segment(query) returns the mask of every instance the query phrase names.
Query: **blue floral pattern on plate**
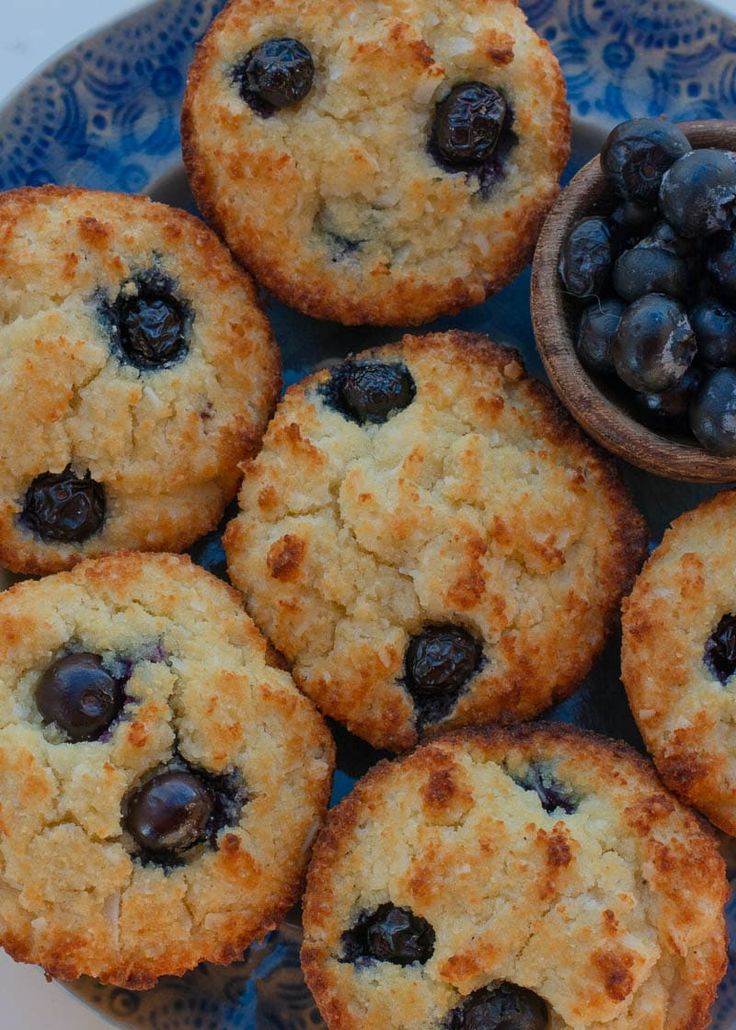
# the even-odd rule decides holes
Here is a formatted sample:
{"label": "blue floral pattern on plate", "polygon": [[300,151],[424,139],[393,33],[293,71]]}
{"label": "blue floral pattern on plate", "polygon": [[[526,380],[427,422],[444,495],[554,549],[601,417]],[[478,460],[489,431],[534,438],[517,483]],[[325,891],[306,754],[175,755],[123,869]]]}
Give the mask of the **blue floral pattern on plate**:
{"label": "blue floral pattern on plate", "polygon": [[[130,192],[152,191],[158,198],[191,206],[180,167],[179,113],[187,69],[196,43],[225,0],[159,0],[77,45],[43,69],[0,109],[0,189],[51,182]],[[736,23],[692,0],[521,0],[532,22],[555,49],[566,74],[576,126],[576,150],[568,175],[596,149],[608,125],[637,114],[665,114],[675,119],[736,117]],[[138,993],[104,987],[85,980],[71,988],[113,1023],[142,1030],[308,1030],[324,1026],[300,975],[298,956],[300,929],[293,919],[249,951],[242,962],[228,968],[203,966],[180,980],[166,979],[153,991]],[[395,337],[396,331],[350,330],[312,321],[271,302],[269,309],[284,351],[288,382],[323,359]],[[619,682],[615,640],[592,677],[552,716],[640,743]],[[520,348],[531,371],[541,374],[528,315],[529,278],[527,272],[499,296],[453,320],[439,320],[435,328],[454,326],[487,332]],[[657,538],[671,518],[712,491],[670,483],[630,469],[626,476]],[[341,797],[376,757],[370,748],[335,727],[340,757],[334,796]],[[736,967],[720,991],[713,1029],[736,1029]],[[736,841],[724,845],[736,879]],[[728,907],[732,938],[736,940],[736,900]]]}

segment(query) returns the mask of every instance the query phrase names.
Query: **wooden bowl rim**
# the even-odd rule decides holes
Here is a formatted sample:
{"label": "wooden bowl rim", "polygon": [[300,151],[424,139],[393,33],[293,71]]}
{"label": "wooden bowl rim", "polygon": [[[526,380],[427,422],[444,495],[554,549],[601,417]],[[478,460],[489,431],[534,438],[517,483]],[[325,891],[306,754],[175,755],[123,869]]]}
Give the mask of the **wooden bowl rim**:
{"label": "wooden bowl rim", "polygon": [[[572,223],[592,212],[596,204],[607,196],[599,159],[597,155],[581,169],[562,192],[545,222],[537,244],[532,268],[531,307],[533,327],[539,353],[551,383],[561,401],[588,433],[603,447],[636,466],[657,475],[690,482],[724,483],[736,480],[736,457],[721,457],[709,454],[694,442],[690,444],[662,436],[635,420],[603,393],[578,359],[564,305],[563,292],[558,273],[558,262],[561,245]],[[713,120],[678,123],[695,148],[715,146],[736,151],[736,121]]]}

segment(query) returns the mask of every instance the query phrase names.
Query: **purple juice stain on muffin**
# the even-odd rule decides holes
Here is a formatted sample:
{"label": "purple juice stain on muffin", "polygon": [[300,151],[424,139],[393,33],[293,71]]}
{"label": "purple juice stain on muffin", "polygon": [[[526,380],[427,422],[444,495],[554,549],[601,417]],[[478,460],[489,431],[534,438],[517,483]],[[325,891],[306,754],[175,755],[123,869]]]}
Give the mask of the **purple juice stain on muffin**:
{"label": "purple juice stain on muffin", "polygon": [[728,613],[721,618],[717,627],[706,642],[704,652],[704,660],[706,665],[714,674],[722,685],[726,685],[736,671],[736,615]]}
{"label": "purple juice stain on muffin", "polygon": [[536,793],[544,811],[550,814],[557,811],[570,815],[576,811],[581,800],[579,794],[569,785],[560,780],[548,764],[541,762],[535,762],[530,764],[523,775],[510,774],[516,783],[527,791],[532,791]]}

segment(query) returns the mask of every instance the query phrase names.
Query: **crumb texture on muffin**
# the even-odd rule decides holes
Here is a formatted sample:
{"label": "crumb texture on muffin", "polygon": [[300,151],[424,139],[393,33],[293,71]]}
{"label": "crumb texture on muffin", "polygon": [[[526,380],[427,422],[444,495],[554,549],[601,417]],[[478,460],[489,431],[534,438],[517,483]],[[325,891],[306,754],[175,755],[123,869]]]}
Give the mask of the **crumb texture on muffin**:
{"label": "crumb texture on muffin", "polygon": [[[261,454],[245,467],[240,516],[229,525],[225,542],[232,582],[243,591],[250,615],[292,665],[296,682],[327,713],[376,746],[400,750],[416,743],[418,731],[484,721],[512,722],[536,715],[579,685],[600,650],[643,555],[645,528],[613,468],[582,436],[540,383],[527,377],[516,352],[493,345],[483,337],[455,332],[413,338],[357,356],[353,365],[376,363],[408,369],[415,391],[404,408],[379,424],[361,424],[337,410],[329,397],[341,369],[320,372],[288,391],[268,429]],[[427,627],[454,625],[474,638],[482,652],[471,677],[444,710],[417,715],[406,681],[407,648]]]}
{"label": "crumb texture on muffin", "polygon": [[[550,47],[533,32],[516,0],[389,0],[377,6],[372,0],[340,0],[327,6],[314,0],[231,0],[202,43],[191,71],[183,116],[184,154],[194,194],[202,210],[252,272],[282,300],[310,314],[349,323],[418,324],[477,303],[510,281],[528,262],[542,221],[558,192],[558,180],[569,155],[570,123],[563,76]],[[447,169],[430,147],[436,106],[460,83],[484,82],[504,95],[513,119],[500,146],[509,151],[489,182],[463,167]],[[302,101],[264,117],[240,96],[238,72],[254,47],[283,36],[295,38],[310,51],[315,67],[313,87]]]}
{"label": "crumb texture on muffin", "polygon": [[[718,983],[726,969],[724,906],[727,895],[725,868],[713,838],[697,818],[663,789],[650,765],[628,747],[556,723],[509,729],[460,731],[425,745],[409,756],[377,766],[330,815],[315,847],[305,901],[302,961],[307,980],[330,1030],[428,1030],[487,1024],[458,1022],[450,1013],[472,1003],[474,993],[505,984],[511,992],[523,987],[547,1007],[547,1021],[528,1024],[554,1030],[705,1030]],[[393,905],[428,923],[434,934],[432,953],[404,967],[384,956],[346,955],[351,929],[383,905]],[[530,785],[542,781],[565,792],[570,803],[561,809]]]}
{"label": "crumb texture on muffin", "polygon": [[736,633],[729,634],[729,616],[736,616],[736,594],[733,571],[736,560],[736,491],[726,491],[675,520],[644,568],[624,606],[623,627],[622,673],[631,706],[648,748],[666,784],[728,834],[736,835],[736,678]]}
{"label": "crumb texture on muffin", "polygon": [[[307,856],[328,801],[334,754],[331,736],[311,704],[295,688],[288,674],[267,664],[266,643],[243,611],[235,592],[181,556],[125,554],[82,562],[73,571],[16,586],[0,597],[0,943],[15,960],[40,964],[51,976],[70,980],[85,974],[129,988],[151,987],[160,975],[181,975],[202,961],[226,963],[238,959],[249,944],[275,926],[299,896]],[[142,783],[175,759],[208,776],[235,782],[239,796],[211,842],[201,843],[170,863],[142,855],[128,831],[127,805]],[[55,657],[83,652],[98,654],[109,669],[125,669],[125,705],[120,716],[100,739],[73,744],[55,723],[44,723],[36,702],[38,682]]]}
{"label": "crumb texture on muffin", "polygon": [[[237,462],[255,452],[277,396],[280,381],[278,352],[249,278],[239,270],[212,232],[191,216],[140,197],[51,187],[12,191],[0,197],[0,371],[3,418],[0,430],[0,563],[14,571],[44,573],[68,567],[81,558],[119,550],[182,550],[216,525],[238,486]],[[48,473],[59,475],[68,470],[82,481],[88,474],[104,493],[103,518],[84,539],[64,539],[64,534],[40,535],[24,515],[31,484]],[[152,301],[154,310],[142,309],[160,335],[169,300],[182,324],[180,346],[158,365],[127,353],[121,311],[129,320],[138,314],[137,303]]]}

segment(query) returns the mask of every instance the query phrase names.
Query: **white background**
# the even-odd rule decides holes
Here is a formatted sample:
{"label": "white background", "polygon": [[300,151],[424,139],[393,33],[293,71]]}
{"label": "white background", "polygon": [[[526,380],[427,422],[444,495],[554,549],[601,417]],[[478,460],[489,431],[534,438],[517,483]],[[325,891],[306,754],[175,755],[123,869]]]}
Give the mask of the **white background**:
{"label": "white background", "polygon": [[[143,4],[141,0],[0,0],[0,101],[13,90],[41,63],[79,36]],[[14,965],[8,958],[0,953],[0,1030],[100,1030],[106,1024],[55,985],[47,985],[39,970]],[[736,15],[736,0],[719,0],[718,6]],[[642,8],[647,6],[646,0],[642,0]]]}

